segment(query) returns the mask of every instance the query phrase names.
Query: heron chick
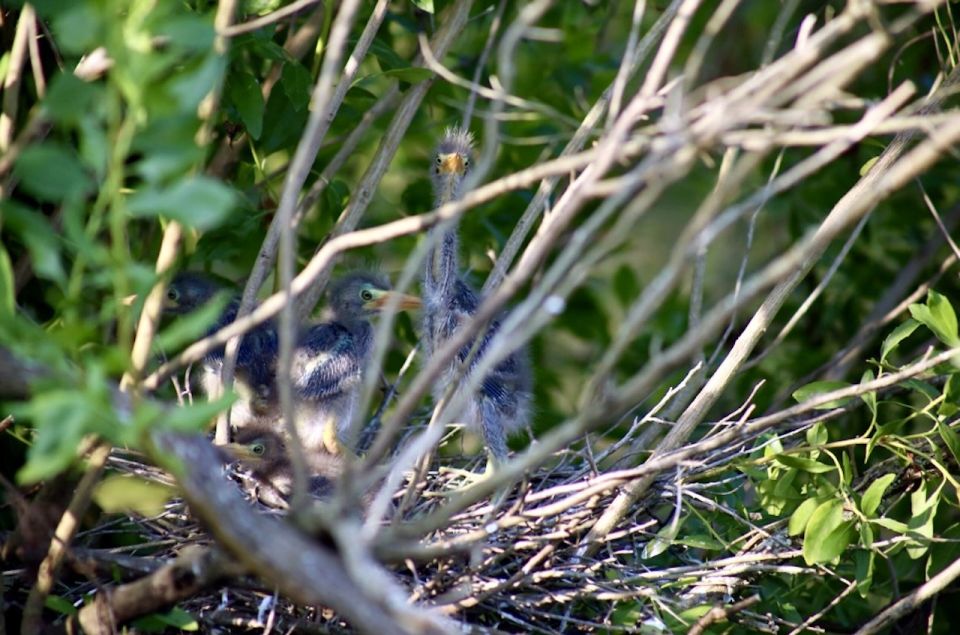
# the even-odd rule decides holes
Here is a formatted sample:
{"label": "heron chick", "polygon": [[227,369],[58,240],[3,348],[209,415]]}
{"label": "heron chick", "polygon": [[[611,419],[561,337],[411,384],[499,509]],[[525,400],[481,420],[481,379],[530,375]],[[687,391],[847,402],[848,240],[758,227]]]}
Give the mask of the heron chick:
{"label": "heron chick", "polygon": [[[458,256],[459,244],[456,220],[432,227],[427,236],[434,246],[428,254],[422,282],[422,338],[427,360],[477,312],[482,299],[460,273]],[[527,424],[530,414],[532,391],[532,379],[526,351],[521,349],[512,353],[500,362],[484,377],[475,393],[471,395],[463,411],[454,415],[481,433],[493,465],[504,462],[508,454],[507,437]],[[472,152],[472,137],[469,132],[456,128],[447,130],[436,151],[431,171],[436,208],[461,197],[464,179],[469,172]],[[461,367],[476,349],[463,377],[468,377],[487,352],[491,341],[500,327],[499,320],[493,319],[479,342],[473,340],[460,349],[434,386],[434,398],[439,400],[452,382],[456,381]]]}
{"label": "heron chick", "polygon": [[[243,467],[250,470],[253,480],[252,496],[269,507],[286,508],[293,489],[293,471],[283,437],[269,425],[253,425],[238,431],[232,443],[221,446],[229,460],[236,461]],[[306,455],[308,470],[310,474],[309,491],[312,497],[322,500],[330,498],[334,494],[336,483],[344,469],[342,458],[331,454],[313,452]]]}
{"label": "heron chick", "polygon": [[420,308],[421,304],[419,297],[391,292],[389,282],[384,276],[366,272],[355,272],[333,282],[328,295],[329,320],[303,329],[298,337],[292,361],[291,377],[297,403],[295,419],[298,435],[306,451],[340,453],[358,403],[362,386],[362,374],[372,351],[373,331],[370,320],[394,299],[400,310]]}
{"label": "heron chick", "polygon": [[[255,327],[243,335],[236,359],[235,388],[240,400],[232,407],[231,423],[236,428],[242,428],[262,420],[271,411],[275,409],[275,370],[278,351],[278,340],[276,330],[272,323],[266,322]],[[229,292],[229,283],[210,275],[194,272],[181,272],[174,277],[167,289],[163,307],[164,312],[171,315],[184,315],[194,312],[211,301],[219,294]],[[224,354],[224,347],[219,347],[206,354],[202,361],[201,387],[208,396],[212,397],[223,393],[222,377]],[[240,304],[240,295],[233,294],[217,319],[205,333],[209,336],[235,320]]]}

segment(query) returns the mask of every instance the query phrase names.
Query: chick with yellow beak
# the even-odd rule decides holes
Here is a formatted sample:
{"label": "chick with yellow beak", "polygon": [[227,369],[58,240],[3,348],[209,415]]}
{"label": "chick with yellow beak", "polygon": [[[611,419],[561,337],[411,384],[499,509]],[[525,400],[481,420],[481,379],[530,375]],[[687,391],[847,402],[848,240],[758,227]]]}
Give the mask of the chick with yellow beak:
{"label": "chick with yellow beak", "polygon": [[421,306],[420,298],[391,291],[388,281],[382,276],[364,272],[354,272],[334,282],[330,289],[327,307],[330,320],[307,328],[300,333],[294,353],[291,376],[297,402],[295,421],[301,442],[308,453],[323,452],[338,454],[348,440],[344,438],[358,404],[363,372],[372,351],[374,333],[369,319],[394,301],[399,310],[415,309]]}

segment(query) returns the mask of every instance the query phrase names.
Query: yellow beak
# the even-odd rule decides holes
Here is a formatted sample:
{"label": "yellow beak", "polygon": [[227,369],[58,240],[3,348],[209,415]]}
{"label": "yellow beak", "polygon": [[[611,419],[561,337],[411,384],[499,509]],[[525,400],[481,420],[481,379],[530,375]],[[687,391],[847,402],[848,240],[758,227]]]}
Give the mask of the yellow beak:
{"label": "yellow beak", "polygon": [[250,463],[258,462],[262,459],[262,455],[256,454],[250,450],[249,446],[243,444],[233,443],[228,443],[219,447],[234,459],[240,461],[244,461]]}
{"label": "yellow beak", "polygon": [[385,291],[366,304],[370,307],[377,310],[381,310],[385,308],[392,298],[396,298],[398,310],[413,310],[422,307],[422,302],[420,298],[416,296],[389,291]]}
{"label": "yellow beak", "polygon": [[440,155],[439,169],[442,174],[451,174],[455,173],[461,175],[465,173],[465,163],[462,155],[458,153],[452,153],[448,154]]}

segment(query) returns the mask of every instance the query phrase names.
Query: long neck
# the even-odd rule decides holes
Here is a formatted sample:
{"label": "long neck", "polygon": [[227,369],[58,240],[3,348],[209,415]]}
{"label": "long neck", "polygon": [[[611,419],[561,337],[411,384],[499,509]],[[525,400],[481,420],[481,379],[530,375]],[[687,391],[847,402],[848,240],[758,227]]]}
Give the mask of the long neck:
{"label": "long neck", "polygon": [[[427,234],[432,246],[428,254],[424,280],[427,293],[445,294],[453,291],[454,283],[459,273],[459,258],[458,219],[434,226]],[[439,207],[459,197],[459,181],[452,179],[446,179],[434,183],[435,195],[435,207]]]}

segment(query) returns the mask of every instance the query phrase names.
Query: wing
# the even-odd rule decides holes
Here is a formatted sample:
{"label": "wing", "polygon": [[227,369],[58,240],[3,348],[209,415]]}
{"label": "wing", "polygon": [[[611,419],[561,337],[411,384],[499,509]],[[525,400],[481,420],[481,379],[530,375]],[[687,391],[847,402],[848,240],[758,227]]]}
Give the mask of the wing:
{"label": "wing", "polygon": [[330,398],[352,388],[359,380],[369,349],[369,325],[356,334],[336,323],[324,323],[308,328],[301,336],[294,354],[293,374],[294,386],[301,398],[315,401]]}

